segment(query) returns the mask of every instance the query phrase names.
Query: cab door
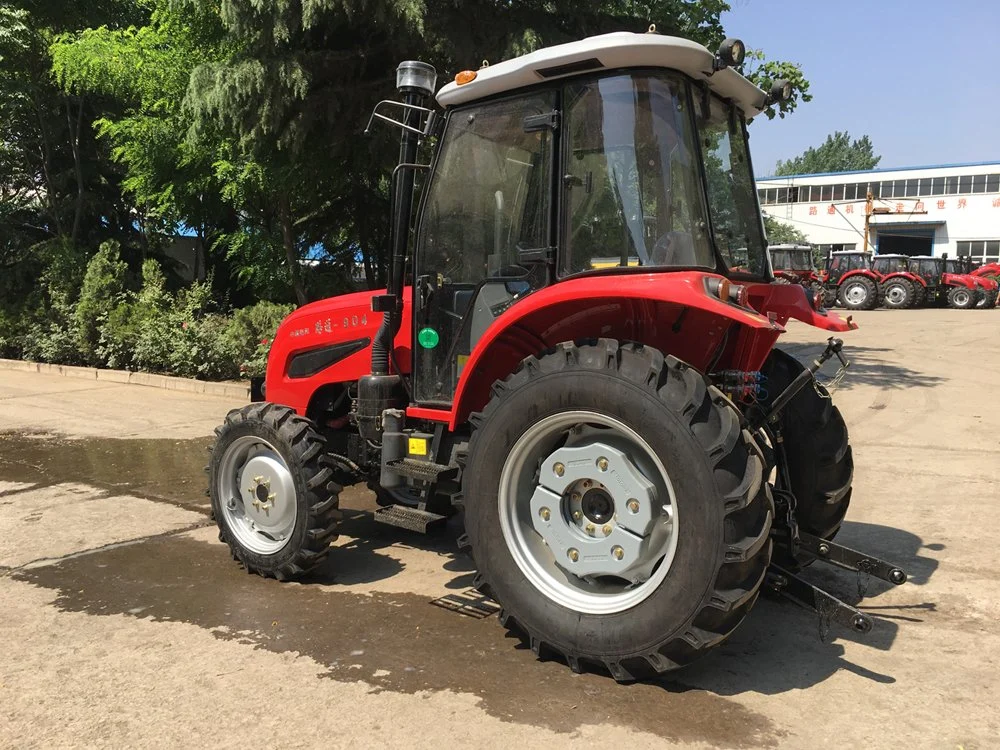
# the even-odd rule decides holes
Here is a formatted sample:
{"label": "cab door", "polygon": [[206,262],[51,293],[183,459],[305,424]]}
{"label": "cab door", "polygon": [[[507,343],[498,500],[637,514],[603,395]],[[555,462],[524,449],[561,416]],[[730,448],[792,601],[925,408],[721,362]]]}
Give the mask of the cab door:
{"label": "cab door", "polygon": [[545,284],[550,248],[554,245],[552,211],[556,92],[543,91],[463,108],[450,112],[423,207],[414,258],[413,399],[419,404],[442,405],[450,403],[463,368],[478,340],[496,318],[531,292]]}

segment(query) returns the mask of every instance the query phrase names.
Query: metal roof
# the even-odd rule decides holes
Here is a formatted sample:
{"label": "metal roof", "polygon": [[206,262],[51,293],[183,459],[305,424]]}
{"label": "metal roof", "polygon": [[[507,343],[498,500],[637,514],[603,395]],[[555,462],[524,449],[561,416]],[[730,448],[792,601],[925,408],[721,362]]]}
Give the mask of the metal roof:
{"label": "metal roof", "polygon": [[628,68],[659,68],[679,70],[697,81],[706,81],[709,87],[720,96],[734,101],[748,119],[764,110],[767,94],[731,67],[713,73],[714,54],[700,44],[686,39],[652,33],[615,32],[591,37],[578,41],[540,49],[534,52],[479,69],[471,82],[460,85],[453,81],[442,87],[437,94],[437,102],[444,107],[455,106],[490,96],[586,72],[597,72]]}
{"label": "metal roof", "polygon": [[843,172],[811,173],[791,175],[759,177],[755,178],[758,182],[768,181],[800,179],[818,177],[836,177],[848,175],[877,174],[892,172],[910,171],[991,166],[1000,167],[1000,161],[982,161],[980,162],[954,163],[920,166],[906,166],[890,168],[880,168],[868,170],[847,171]]}

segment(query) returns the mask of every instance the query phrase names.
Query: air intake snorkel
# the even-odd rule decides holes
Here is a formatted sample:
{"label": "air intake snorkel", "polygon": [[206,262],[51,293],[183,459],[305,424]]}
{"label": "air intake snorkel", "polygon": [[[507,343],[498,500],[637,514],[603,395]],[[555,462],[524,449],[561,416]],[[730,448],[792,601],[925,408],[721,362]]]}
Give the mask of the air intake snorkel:
{"label": "air intake snorkel", "polygon": [[[397,89],[403,96],[403,102],[385,100],[376,105],[365,132],[369,130],[373,120],[379,119],[398,126],[403,130],[400,141],[399,163],[393,172],[391,183],[391,250],[386,293],[372,298],[372,311],[383,313],[383,320],[373,340],[371,356],[371,374],[358,380],[357,418],[359,430],[364,437],[375,440],[380,434],[381,415],[384,409],[393,407],[401,381],[400,373],[390,374],[390,365],[393,343],[402,323],[402,295],[405,277],[406,259],[414,189],[414,172],[423,167],[414,163],[420,141],[433,127],[434,113],[423,104],[435,91],[437,75],[433,66],[419,61],[404,61],[397,67],[396,76]],[[397,120],[379,112],[382,107],[397,107],[402,109],[401,119]],[[427,119],[421,128],[421,121],[426,113]]]}

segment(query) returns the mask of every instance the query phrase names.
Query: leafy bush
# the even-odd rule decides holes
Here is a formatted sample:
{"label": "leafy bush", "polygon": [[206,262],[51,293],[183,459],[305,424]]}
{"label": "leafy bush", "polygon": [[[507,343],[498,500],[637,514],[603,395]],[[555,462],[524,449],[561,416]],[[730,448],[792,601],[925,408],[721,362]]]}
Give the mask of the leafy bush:
{"label": "leafy bush", "polygon": [[294,309],[294,305],[284,305],[268,302],[260,302],[252,306],[236,310],[233,315],[228,329],[224,334],[226,347],[236,359],[239,364],[239,374],[247,378],[264,376],[271,341],[282,320]]}
{"label": "leafy bush", "polygon": [[113,310],[122,302],[127,265],[120,257],[120,249],[117,242],[107,241],[101,245],[89,262],[83,279],[79,298],[73,310],[73,331],[77,340],[77,346],[84,361],[93,365],[104,364],[99,352],[101,328]]}

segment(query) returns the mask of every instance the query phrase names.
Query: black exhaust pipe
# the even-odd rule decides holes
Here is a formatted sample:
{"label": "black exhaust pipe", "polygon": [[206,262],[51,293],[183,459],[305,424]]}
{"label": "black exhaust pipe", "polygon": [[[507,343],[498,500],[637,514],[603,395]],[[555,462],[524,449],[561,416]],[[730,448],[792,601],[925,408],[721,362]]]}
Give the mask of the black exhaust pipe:
{"label": "black exhaust pipe", "polygon": [[436,70],[427,63],[406,60],[397,67],[397,88],[403,96],[405,106],[402,121],[404,126],[400,141],[399,164],[393,173],[391,184],[391,250],[386,294],[373,298],[372,310],[383,313],[383,320],[373,339],[371,355],[371,374],[359,379],[356,416],[360,434],[367,439],[379,441],[381,436],[381,415],[385,409],[396,407],[402,396],[402,380],[399,373],[389,374],[393,341],[401,328],[406,261],[415,180],[414,165],[420,140],[421,111],[414,107],[422,107],[426,99],[435,92]]}

